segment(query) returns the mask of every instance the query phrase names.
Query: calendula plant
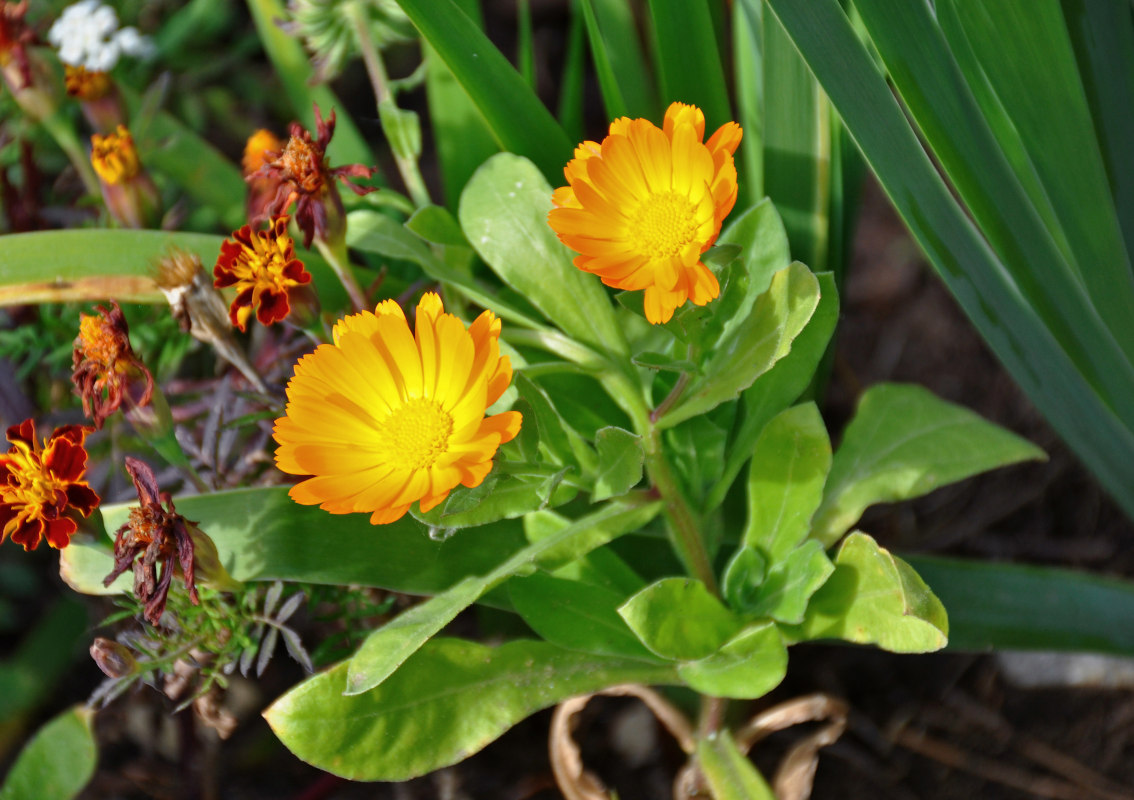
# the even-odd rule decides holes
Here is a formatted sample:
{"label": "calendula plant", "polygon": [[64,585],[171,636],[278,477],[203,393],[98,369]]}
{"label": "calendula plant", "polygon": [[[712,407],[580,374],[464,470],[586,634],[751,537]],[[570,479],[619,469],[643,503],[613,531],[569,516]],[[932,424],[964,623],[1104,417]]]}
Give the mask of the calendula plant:
{"label": "calendula plant", "polygon": [[[297,116],[286,138],[251,125],[239,168],[175,117],[120,85],[122,104],[92,109],[85,203],[102,207],[86,228],[0,237],[0,296],[28,302],[109,301],[74,321],[73,384],[94,426],[13,424],[0,466],[0,540],[59,548],[63,580],[79,593],[119,595],[137,626],[96,640],[91,653],[109,678],[92,700],[103,705],[140,682],[160,688],[220,731],[230,725],[217,694],[233,671],[262,673],[280,640],[310,674],[263,711],[278,739],[303,761],[350,780],[406,781],[469,757],[535,710],[558,706],[548,738],[557,782],[567,798],[613,797],[582,765],[570,734],[572,716],[596,693],[638,696],[675,737],[687,760],[674,785],[674,797],[782,798],[786,773],[765,780],[745,754],[785,718],[828,722],[784,761],[809,764],[839,734],[846,711],[835,698],[800,699],[749,720],[748,706],[784,681],[792,645],[834,639],[910,654],[963,645],[1123,643],[1055,609],[1047,620],[982,590],[1005,573],[1027,591],[1056,585],[1054,606],[1077,587],[1071,579],[893,554],[857,525],[868,506],[908,499],[987,470],[1045,456],[1034,445],[915,385],[881,384],[866,389],[835,447],[821,410],[827,355],[836,325],[852,191],[861,163],[788,39],[753,0],[732,4],[739,114],[733,120],[709,3],[650,0],[655,70],[634,39],[628,3],[579,1],[567,77],[579,77],[585,30],[609,119],[604,134],[584,140],[580,85],[566,84],[558,121],[533,93],[530,36],[515,70],[479,28],[479,4],[452,0],[249,1],[248,8]],[[168,304],[183,336],[227,373],[188,392],[161,385],[134,350],[120,302]],[[64,94],[34,66],[57,58],[26,27],[27,4],[2,4],[0,46],[5,81],[73,161],[77,134],[49,113]],[[372,151],[329,88],[308,81],[337,73],[353,58],[362,59],[397,174],[376,178]],[[122,441],[117,411],[170,469],[124,457],[138,501],[104,503],[90,484],[95,443]],[[0,797],[30,797],[31,775],[54,757],[42,737],[90,738],[90,712],[71,711],[50,724],[17,764]],[[290,622],[308,596],[321,594],[369,622],[304,645]],[[423,177],[420,119],[398,101],[425,85],[446,196],[435,203]],[[449,624],[477,604],[512,614],[519,632],[491,644],[450,635]],[[384,49],[415,35],[425,60],[409,77],[390,78]],[[92,103],[103,86],[76,73],[89,59],[66,72],[75,102]],[[937,589],[959,605],[962,628],[952,631]],[[378,590],[414,597],[398,613]],[[784,113],[797,89],[805,99],[800,116]],[[811,791],[793,770],[793,797]]]}

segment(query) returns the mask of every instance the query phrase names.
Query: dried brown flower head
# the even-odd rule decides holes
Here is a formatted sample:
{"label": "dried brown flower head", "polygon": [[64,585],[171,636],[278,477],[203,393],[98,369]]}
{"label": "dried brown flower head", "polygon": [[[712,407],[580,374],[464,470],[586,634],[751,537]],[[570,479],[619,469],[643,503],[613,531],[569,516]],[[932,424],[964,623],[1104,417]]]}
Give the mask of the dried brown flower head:
{"label": "dried brown flower head", "polygon": [[333,135],[336,117],[334,110],[325,121],[315,105],[317,137],[314,141],[310,133],[296,122],[291,123],[289,139],[281,151],[266,153],[264,166],[245,178],[250,182],[259,178],[270,178],[278,181],[278,189],[250,221],[255,225],[271,216],[283,214],[296,202],[295,220],[304,234],[304,246],[309,248],[315,235],[327,241],[341,235],[344,224],[342,203],[333,179],[337,179],[360,196],[375,191],[374,187],[359,186],[348,179],[370,177],[377,169],[357,164],[332,168],[327,165],[325,151]]}
{"label": "dried brown flower head", "polygon": [[[154,389],[154,378],[131,348],[126,320],[117,302],[111,300],[111,310],[99,305],[94,308],[102,316],[80,315],[80,332],[74,343],[72,383],[83,400],[84,413],[93,418],[96,429],[101,429],[104,420],[118,409],[125,398],[139,407],[149,403]],[[130,380],[141,377],[146,383],[141,397],[135,401],[128,394]]]}
{"label": "dried brown flower head", "polygon": [[24,19],[28,8],[28,0],[21,0],[21,2],[0,2],[0,69],[14,64],[16,73],[20,76],[22,82],[12,88],[19,89],[31,85],[33,81],[32,71],[26,48],[35,40],[35,34],[27,25]]}
{"label": "dried brown flower head", "polygon": [[[147,463],[127,455],[124,463],[139,496],[140,506],[130,509],[128,521],[117,530],[114,548],[114,569],[104,580],[106,587],[132,566],[134,574],[134,595],[144,606],[144,617],[152,625],[157,626],[164,610],[174,574],[179,567],[191,601],[200,604],[194,576],[194,543],[188,527],[196,524],[177,514],[170,494],[160,491],[153,472]],[[159,562],[162,566],[160,577],[158,573]]]}

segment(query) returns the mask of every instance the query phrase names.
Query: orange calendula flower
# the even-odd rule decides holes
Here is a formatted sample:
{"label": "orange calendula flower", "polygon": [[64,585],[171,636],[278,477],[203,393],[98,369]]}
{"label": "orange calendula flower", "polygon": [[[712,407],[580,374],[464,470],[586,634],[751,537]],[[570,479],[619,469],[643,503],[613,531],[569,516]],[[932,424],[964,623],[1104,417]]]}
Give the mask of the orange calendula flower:
{"label": "orange calendula flower", "polygon": [[230,306],[229,315],[232,323],[242,331],[246,330],[248,320],[255,305],[257,318],[264,326],[285,319],[290,311],[289,292],[297,287],[310,283],[311,277],[295,254],[294,242],[287,233],[288,216],[274,217],[270,227],[264,231],[255,231],[248,225],[243,226],[222,244],[220,255],[214,269],[214,285],[218,288],[236,286],[238,294]]}
{"label": "orange calendula flower", "polygon": [[89,428],[73,425],[59,427],[41,444],[36,434],[34,420],[28,419],[19,425],[8,428],[7,437],[11,445],[7,453],[0,456],[0,542],[7,538],[23,546],[25,550],[34,550],[44,538],[51,547],[59,549],[67,546],[78,527],[77,522],[66,512],[73,510],[88,518],[101,500],[83,479],[87,458],[83,443]]}
{"label": "orange calendula flower", "polygon": [[[154,389],[154,381],[152,375],[131,348],[126,320],[117,302],[111,301],[111,309],[96,305],[99,316],[80,314],[80,335],[74,340],[72,382],[83,401],[84,413],[93,419],[96,429],[101,429],[104,420],[116,411],[125,398],[138,407],[150,402]],[[130,381],[140,377],[146,382],[140,397],[136,400],[127,396]]]}
{"label": "orange calendula flower", "polygon": [[296,122],[290,125],[290,138],[279,152],[268,151],[263,154],[265,162],[259,170],[245,177],[249,183],[259,178],[269,178],[278,181],[278,188],[274,197],[267,201],[252,222],[260,222],[268,216],[286,212],[293,202],[297,203],[295,216],[297,224],[304,233],[304,246],[309,248],[315,235],[325,240],[333,240],[345,232],[344,212],[334,178],[359,195],[365,195],[376,189],[351,183],[350,177],[370,177],[377,169],[357,164],[332,168],[327,165],[325,151],[333,135],[336,117],[333,111],[325,121],[316,105],[317,139],[313,140],[311,134]]}
{"label": "orange calendula flower", "polygon": [[512,373],[509,357],[499,355],[500,320],[486,310],[467,329],[455,316],[445,313],[439,296],[428,292],[417,305],[415,332],[411,332],[403,310],[392,300],[383,301],[372,313],[363,311],[340,320],[333,329],[334,344],[322,345],[299,361],[287,389],[286,416],[275,420],[276,464],[286,473],[315,476],[292,487],[290,495],[297,503],[319,506],[332,513],[370,512],[372,524],[390,523],[402,517],[416,500],[425,513],[443,501],[455,486],[477,487],[490,472],[497,447],[515,437],[523,420],[518,412],[510,411],[486,417],[485,412],[507,389]]}
{"label": "orange calendula flower", "polygon": [[125,182],[138,175],[140,164],[132,136],[124,126],[118,125],[115,131],[105,135],[93,134],[91,138],[92,145],[91,162],[96,172],[105,184],[115,185]]}
{"label": "orange calendula flower", "polygon": [[734,121],[724,124],[704,143],[705,118],[697,107],[674,102],[668,109],[661,130],[646,119],[619,118],[610,125],[609,134],[601,143],[586,141],[576,148],[575,156],[564,169],[568,185],[555,190],[548,221],[563,243],[576,251],[575,266],[599,276],[606,285],[625,290],[643,290],[646,318],[654,324],[668,322],[675,309],[689,300],[703,306],[720,294],[718,280],[699,258],[716,241],[722,222],[734,206],[738,191],[733,155],[741,139],[741,129]]}

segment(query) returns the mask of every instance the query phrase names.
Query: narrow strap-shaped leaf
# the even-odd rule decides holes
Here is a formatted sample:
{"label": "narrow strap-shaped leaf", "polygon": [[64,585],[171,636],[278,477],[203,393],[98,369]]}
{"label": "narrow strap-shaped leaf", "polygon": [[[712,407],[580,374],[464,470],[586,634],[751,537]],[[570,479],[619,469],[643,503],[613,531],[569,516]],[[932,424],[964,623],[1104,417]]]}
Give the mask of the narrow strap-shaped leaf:
{"label": "narrow strap-shaped leaf", "polygon": [[583,109],[585,76],[586,45],[587,34],[583,14],[583,0],[574,0],[571,5],[571,21],[568,29],[564,60],[560,73],[560,80],[557,116],[569,139],[577,142],[582,140],[584,135]]}
{"label": "narrow strap-shaped leaf", "polygon": [[[951,196],[836,0],[768,0],[836,108],[909,229],[994,352],[1057,431],[1068,441],[1129,515],[1134,516],[1134,474],[1129,469],[1130,453],[1134,452],[1134,431],[1102,400],[1042,319],[1020,293],[1015,281],[981,237]],[[1120,371],[1124,365],[1111,358],[1109,366]],[[1134,390],[1124,396],[1134,398]]]}
{"label": "narrow strap-shaped leaf", "polygon": [[504,149],[523,155],[535,162],[549,179],[557,179],[570,156],[572,144],[554,118],[507,60],[468,16],[451,0],[397,0],[425,39],[447,65],[484,118],[496,139]]}
{"label": "narrow strap-shaped leaf", "polygon": [[764,115],[763,0],[736,0],[733,6],[733,31],[734,77],[736,88],[738,119],[743,131],[737,162],[740,196],[739,207],[753,206],[766,195],[764,187]]}
{"label": "narrow strap-shaped leaf", "polygon": [[950,621],[950,650],[1018,649],[1092,652],[1134,656],[1134,627],[1128,623],[1134,618],[1134,583],[1067,569],[969,560],[912,554],[905,559],[926,581],[948,610]]}
{"label": "narrow strap-shaped leaf", "polygon": [[740,751],[727,729],[697,741],[697,758],[714,800],[775,800],[775,795],[751,761]]}
{"label": "narrow strap-shaped leaf", "polygon": [[582,9],[599,84],[608,118],[613,119],[621,116],[642,117],[657,120],[661,112],[652,84],[646,60],[640,44],[638,31],[631,6],[626,0],[579,0]]}
{"label": "narrow strap-shaped leaf", "polygon": [[698,105],[705,114],[709,131],[732,119],[722,64],[708,0],[649,0],[650,16],[656,41],[656,55],[657,71],[660,76],[663,105],[676,101]]}

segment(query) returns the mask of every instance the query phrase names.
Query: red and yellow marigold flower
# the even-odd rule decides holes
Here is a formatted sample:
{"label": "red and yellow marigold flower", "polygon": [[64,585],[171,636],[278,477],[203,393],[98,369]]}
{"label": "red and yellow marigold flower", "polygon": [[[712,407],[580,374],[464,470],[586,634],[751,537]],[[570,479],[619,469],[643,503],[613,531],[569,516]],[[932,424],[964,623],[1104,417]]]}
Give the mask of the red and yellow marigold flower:
{"label": "red and yellow marigold flower", "polygon": [[[99,316],[80,314],[80,333],[74,341],[72,381],[83,402],[84,413],[93,419],[96,429],[101,429],[104,420],[118,409],[124,399],[137,406],[144,406],[150,402],[154,389],[153,376],[131,348],[126,320],[117,302],[111,301],[111,309],[96,305]],[[144,380],[144,388],[138,398],[128,397],[130,381],[138,379]]]}
{"label": "red and yellow marigold flower", "polygon": [[87,518],[101,501],[98,496],[83,479],[87,458],[83,443],[89,428],[73,425],[57,428],[48,439],[41,442],[36,435],[34,420],[28,419],[19,425],[8,428],[7,437],[11,445],[7,453],[0,456],[0,542],[7,538],[23,546],[25,550],[34,550],[44,538],[52,548],[67,547],[78,526],[70,511],[76,511]]}
{"label": "red and yellow marigold flower", "polygon": [[289,495],[300,504],[319,506],[332,513],[369,512],[373,525],[392,522],[402,517],[416,500],[425,513],[443,501],[455,486],[477,487],[490,471],[497,448],[517,435],[522,419],[516,411],[484,416],[509,385],[512,373],[509,357],[499,355],[500,320],[490,311],[485,311],[468,327],[444,310],[439,296],[428,292],[417,305],[415,329],[412,333],[402,309],[391,299],[380,303],[373,313],[363,311],[340,320],[333,329],[334,344],[324,344],[298,362],[287,390],[286,415],[275,422],[276,464],[286,473],[314,476],[292,487]]}
{"label": "red and yellow marigold flower", "polygon": [[296,205],[295,219],[298,226],[304,233],[304,247],[309,248],[315,236],[330,241],[342,236],[345,231],[345,219],[341,200],[335,182],[335,178],[360,196],[374,191],[375,187],[364,187],[351,182],[349,178],[370,177],[377,169],[357,164],[331,168],[327,163],[325,153],[334,132],[336,118],[334,110],[325,121],[317,105],[315,109],[317,138],[313,140],[310,132],[293,122],[290,128],[290,137],[281,151],[261,151],[265,162],[256,172],[246,175],[246,181],[252,182],[262,177],[277,181],[276,194],[265,202],[258,216],[251,218],[255,224],[270,216],[285,213],[295,201]]}
{"label": "red and yellow marigold flower", "polygon": [[294,242],[287,232],[288,216],[274,217],[268,229],[263,231],[253,230],[250,225],[243,226],[222,244],[220,255],[214,269],[214,284],[217,288],[236,287],[237,295],[230,307],[229,316],[235,326],[244,332],[255,305],[257,318],[264,326],[285,319],[290,311],[289,294],[298,287],[311,283],[311,277],[295,254]]}
{"label": "red and yellow marigold flower", "polygon": [[91,138],[92,147],[91,158],[92,165],[103,183],[113,185],[125,183],[139,174],[140,164],[133,138],[124,126],[118,125],[115,131],[105,135],[93,134]]}
{"label": "red and yellow marigold flower", "polygon": [[705,119],[699,108],[675,102],[667,110],[662,129],[645,119],[618,118],[610,126],[609,133],[602,142],[584,141],[564,169],[568,185],[555,190],[548,221],[563,243],[577,252],[574,265],[599,276],[606,285],[625,290],[644,290],[645,315],[651,323],[665,323],[686,300],[703,306],[720,294],[718,280],[699,258],[713,244],[738,195],[737,176],[733,155],[741,139],[741,128],[734,122],[725,123],[704,143]]}

